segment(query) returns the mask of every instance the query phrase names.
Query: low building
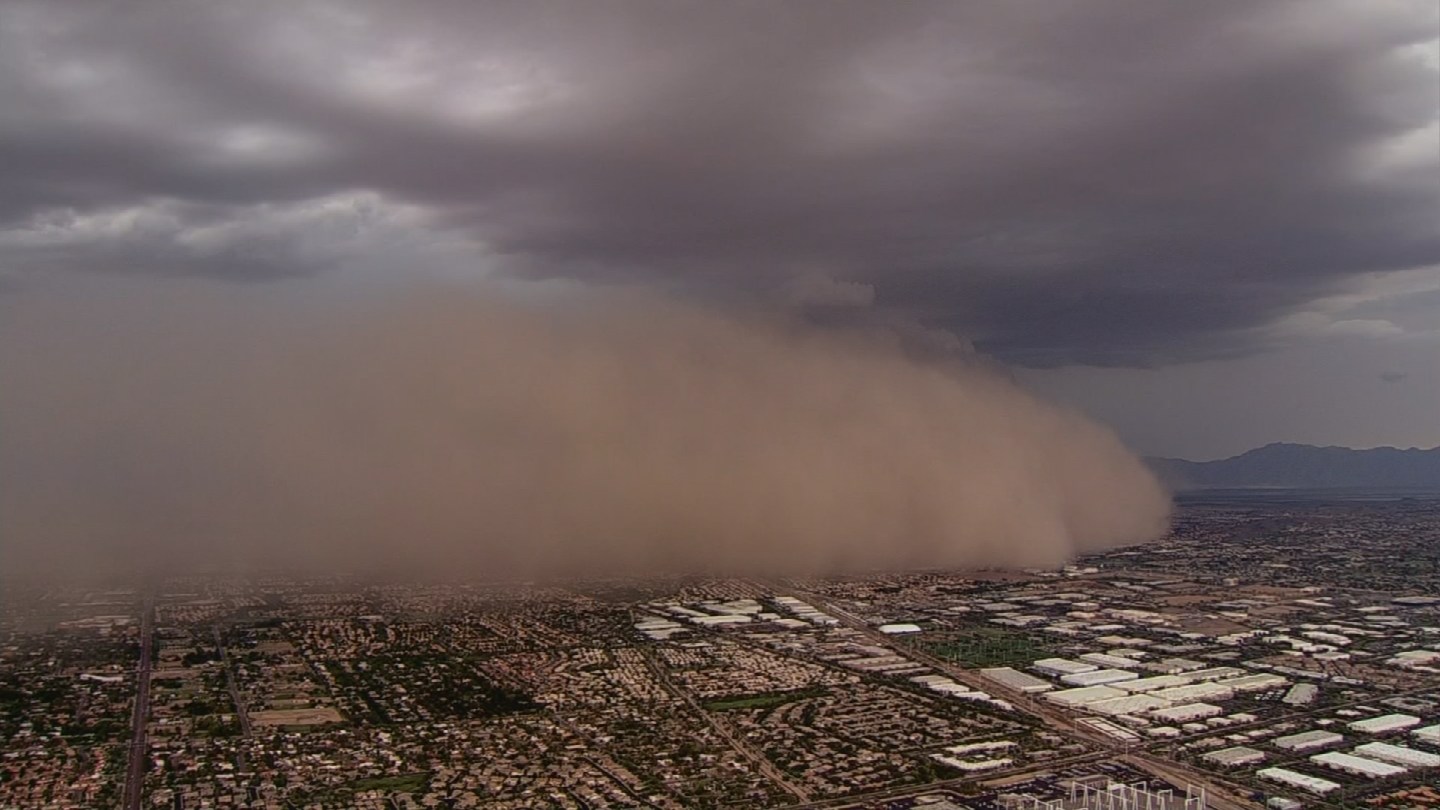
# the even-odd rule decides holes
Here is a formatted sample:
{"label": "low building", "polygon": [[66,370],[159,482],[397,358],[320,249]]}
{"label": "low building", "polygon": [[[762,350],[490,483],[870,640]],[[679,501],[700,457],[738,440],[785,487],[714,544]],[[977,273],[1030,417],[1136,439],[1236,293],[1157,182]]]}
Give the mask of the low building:
{"label": "low building", "polygon": [[1311,762],[1354,776],[1373,779],[1395,776],[1405,773],[1408,769],[1402,766],[1340,752],[1327,752],[1309,757]]}
{"label": "low building", "polygon": [[1356,747],[1352,753],[1373,759],[1413,768],[1427,768],[1440,767],[1440,755],[1403,746],[1379,742],[1370,742]]}
{"label": "low building", "polygon": [[1388,714],[1349,723],[1348,728],[1353,731],[1360,733],[1373,734],[1381,734],[1390,733],[1407,729],[1417,726],[1422,722],[1421,718],[1406,714]]}
{"label": "low building", "polygon": [[1307,705],[1314,701],[1318,695],[1320,689],[1315,684],[1307,683],[1301,683],[1293,685],[1282,699],[1283,703],[1293,706]]}
{"label": "low building", "polygon": [[1208,762],[1225,767],[1236,767],[1257,764],[1266,760],[1266,754],[1259,750],[1243,746],[1236,746],[1206,753],[1201,758]]}
{"label": "low building", "polygon": [[1153,711],[1150,716],[1154,719],[1169,723],[1186,723],[1217,716],[1224,713],[1223,708],[1217,705],[1199,702],[1195,702],[1163,708]]}
{"label": "low building", "polygon": [[1279,767],[1271,767],[1257,771],[1256,775],[1261,778],[1295,788],[1321,795],[1340,789],[1341,785],[1331,781]]}
{"label": "low building", "polygon": [[1126,696],[1123,691],[1104,685],[1090,687],[1062,690],[1049,693],[1045,695],[1046,699],[1052,702],[1071,707],[1079,707],[1089,703]]}
{"label": "low building", "polygon": [[1072,674],[1061,677],[1061,682],[1065,684],[1078,687],[1097,686],[1138,679],[1138,674],[1130,671],[1115,669],[1101,669],[1093,671]]}
{"label": "low building", "polygon": [[986,678],[1011,689],[1027,693],[1035,693],[1048,691],[1054,688],[1052,684],[1044,680],[1008,667],[981,669],[981,675]]}
{"label": "low building", "polygon": [[1272,745],[1283,750],[1299,752],[1340,744],[1344,741],[1344,737],[1337,733],[1320,730],[1313,730],[1291,735],[1279,737],[1272,740]]}
{"label": "low building", "polygon": [[1038,660],[1032,663],[1032,668],[1040,673],[1057,677],[1095,671],[1099,669],[1097,665],[1060,658],[1047,658]]}
{"label": "low building", "polygon": [[878,628],[880,632],[889,635],[896,635],[917,633],[922,632],[922,628],[918,625],[911,623],[894,623],[882,625]]}
{"label": "low building", "polygon": [[1429,744],[1440,746],[1440,724],[1414,729],[1411,733],[1416,739]]}

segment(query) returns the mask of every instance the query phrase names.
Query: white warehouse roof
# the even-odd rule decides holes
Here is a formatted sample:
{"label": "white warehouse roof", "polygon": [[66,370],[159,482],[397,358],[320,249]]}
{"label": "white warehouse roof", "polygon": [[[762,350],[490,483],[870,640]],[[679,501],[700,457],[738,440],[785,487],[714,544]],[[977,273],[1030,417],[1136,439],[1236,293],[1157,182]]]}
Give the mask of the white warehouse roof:
{"label": "white warehouse roof", "polygon": [[1364,733],[1376,734],[1407,729],[1418,725],[1422,722],[1420,718],[1412,715],[1402,714],[1388,714],[1349,723],[1347,727],[1353,731]]}
{"label": "white warehouse roof", "polygon": [[1083,687],[1088,686],[1096,686],[1138,679],[1138,674],[1132,671],[1116,669],[1102,669],[1094,671],[1075,673],[1062,676],[1060,680],[1064,684]]}
{"label": "white warehouse roof", "polygon": [[1275,747],[1287,750],[1302,751],[1343,742],[1344,737],[1337,733],[1320,730],[1314,730],[1276,738],[1271,742]]}
{"label": "white warehouse roof", "polygon": [[1440,725],[1433,725],[1413,730],[1410,734],[1423,742],[1440,745]]}
{"label": "white warehouse roof", "polygon": [[890,634],[906,634],[922,632],[922,628],[918,625],[911,623],[893,623],[881,625],[878,629],[881,633]]}
{"label": "white warehouse roof", "polygon": [[1259,777],[1318,794],[1324,794],[1339,789],[1341,785],[1331,781],[1311,776],[1287,769],[1275,767],[1269,767],[1256,772]]}
{"label": "white warehouse roof", "polygon": [[1237,746],[1207,753],[1203,755],[1202,759],[1215,764],[1229,767],[1254,764],[1264,761],[1266,757],[1265,753],[1256,749],[1242,746]]}
{"label": "white warehouse roof", "polygon": [[1340,752],[1327,752],[1311,756],[1310,761],[1353,775],[1370,778],[1382,778],[1402,774],[1408,771],[1405,767]]}
{"label": "white warehouse roof", "polygon": [[1094,671],[1100,668],[1093,664],[1079,662],[1061,658],[1045,658],[1033,662],[1032,668],[1043,673],[1055,675],[1067,675]]}
{"label": "white warehouse roof", "polygon": [[1069,706],[1078,706],[1097,701],[1126,696],[1124,692],[1104,685],[1063,690],[1049,693],[1045,695],[1047,700]]}
{"label": "white warehouse roof", "polygon": [[1355,754],[1400,765],[1419,768],[1440,767],[1440,755],[1403,746],[1379,742],[1371,742],[1359,746],[1354,749]]}
{"label": "white warehouse roof", "polygon": [[1031,693],[1048,691],[1054,688],[1049,682],[1009,667],[981,669],[981,676],[1013,689],[1024,692]]}
{"label": "white warehouse roof", "polygon": [[1223,707],[1206,703],[1189,703],[1166,708],[1162,708],[1152,712],[1151,717],[1165,722],[1180,723],[1217,716],[1224,713]]}

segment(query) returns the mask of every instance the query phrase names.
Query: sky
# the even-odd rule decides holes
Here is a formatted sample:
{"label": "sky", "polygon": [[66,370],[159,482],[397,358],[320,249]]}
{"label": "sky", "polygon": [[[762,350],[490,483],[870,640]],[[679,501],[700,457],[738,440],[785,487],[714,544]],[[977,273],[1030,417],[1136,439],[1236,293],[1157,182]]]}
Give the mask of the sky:
{"label": "sky", "polygon": [[1139,453],[1215,459],[1272,441],[1431,447],[1440,443],[1440,6],[1430,0],[911,2],[306,2],[104,4],[16,0],[0,5],[0,291],[11,305],[98,277],[284,293],[319,280],[337,290],[431,278],[644,290],[714,308],[788,312],[826,328],[886,331],[920,354],[979,355],[1034,391],[1096,417]]}

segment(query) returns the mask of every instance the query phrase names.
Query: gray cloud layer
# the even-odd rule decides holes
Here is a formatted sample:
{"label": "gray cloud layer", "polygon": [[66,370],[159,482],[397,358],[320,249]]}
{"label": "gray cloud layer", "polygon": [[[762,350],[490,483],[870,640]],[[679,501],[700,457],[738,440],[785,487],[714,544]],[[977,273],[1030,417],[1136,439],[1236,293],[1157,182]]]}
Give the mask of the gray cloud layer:
{"label": "gray cloud layer", "polygon": [[56,267],[270,280],[357,266],[391,273],[396,266],[656,285],[709,297],[799,302],[839,321],[874,319],[956,331],[1012,363],[1140,365],[1243,353],[1256,347],[1256,329],[1378,272],[1440,264],[1440,130],[1435,130],[1437,6],[1431,1],[1044,2],[588,3],[317,4],[168,4],[6,3],[0,16],[0,261],[13,276]]}
{"label": "gray cloud layer", "polygon": [[1106,429],[1031,397],[980,364],[920,362],[875,335],[820,331],[783,319],[723,315],[642,295],[554,290],[507,295],[460,285],[410,287],[403,295],[298,281],[285,289],[134,281],[63,286],[0,299],[0,412],[0,554],[8,572],[86,571],[207,565],[439,572],[465,577],[503,573],[801,572],[896,567],[1055,563],[1079,551],[1148,539],[1163,531],[1170,500],[1145,469]]}

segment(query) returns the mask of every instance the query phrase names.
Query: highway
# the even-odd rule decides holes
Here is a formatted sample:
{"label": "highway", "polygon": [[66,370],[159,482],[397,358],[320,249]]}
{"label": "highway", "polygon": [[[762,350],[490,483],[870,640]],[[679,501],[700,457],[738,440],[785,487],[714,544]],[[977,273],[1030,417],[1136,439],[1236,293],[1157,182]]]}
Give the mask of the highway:
{"label": "highway", "polygon": [[128,758],[128,765],[123,800],[123,810],[140,810],[142,806],[143,790],[147,752],[146,728],[149,711],[150,687],[153,645],[154,606],[152,597],[147,595],[144,599],[141,610],[140,653],[136,671],[136,693],[132,723],[132,732]]}

